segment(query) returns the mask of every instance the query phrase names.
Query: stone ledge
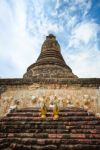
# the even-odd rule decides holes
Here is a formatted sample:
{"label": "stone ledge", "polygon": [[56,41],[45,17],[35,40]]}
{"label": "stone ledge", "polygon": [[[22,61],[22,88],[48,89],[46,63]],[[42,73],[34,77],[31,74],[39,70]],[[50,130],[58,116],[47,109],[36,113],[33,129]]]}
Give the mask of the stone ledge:
{"label": "stone ledge", "polygon": [[73,86],[88,87],[95,87],[99,88],[100,84],[100,78],[86,78],[70,79],[65,79],[61,78],[59,79],[55,78],[51,79],[50,78],[46,79],[42,78],[38,79],[40,78],[25,79],[21,78],[15,78],[9,79],[9,78],[7,79],[0,79],[0,83],[1,87],[3,85],[30,85],[34,83],[43,84],[63,84],[61,85],[65,84]]}

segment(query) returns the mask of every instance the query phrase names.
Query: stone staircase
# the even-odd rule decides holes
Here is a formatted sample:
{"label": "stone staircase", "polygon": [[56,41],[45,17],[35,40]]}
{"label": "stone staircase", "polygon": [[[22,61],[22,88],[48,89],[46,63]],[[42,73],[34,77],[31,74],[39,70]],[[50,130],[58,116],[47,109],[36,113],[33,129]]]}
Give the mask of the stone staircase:
{"label": "stone staircase", "polygon": [[53,112],[50,108],[48,111],[47,118],[44,120],[42,119],[38,108],[29,108],[25,109],[15,110],[14,111],[9,113],[7,116],[0,119],[0,150],[13,150],[11,149],[18,150],[84,150],[95,150],[93,149],[99,150],[100,148],[100,119],[95,117],[95,115],[86,111],[81,108],[76,108],[72,108],[61,109],[60,111],[60,115],[58,120],[53,120]]}

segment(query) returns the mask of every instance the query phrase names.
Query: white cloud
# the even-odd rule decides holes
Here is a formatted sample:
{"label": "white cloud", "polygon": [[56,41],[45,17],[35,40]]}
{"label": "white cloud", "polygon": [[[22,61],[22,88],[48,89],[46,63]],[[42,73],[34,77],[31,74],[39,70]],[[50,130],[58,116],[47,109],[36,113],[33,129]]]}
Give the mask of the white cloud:
{"label": "white cloud", "polygon": [[88,49],[86,53],[86,50],[84,53],[84,51],[77,54],[68,54],[67,57],[71,58],[68,60],[67,61],[69,65],[70,65],[73,70],[74,73],[80,77],[84,78],[86,77],[93,78],[97,77],[100,78],[100,70],[99,72],[100,65],[100,61],[99,63],[100,57],[100,52],[98,51],[94,51],[94,52],[93,54],[93,49],[91,53]]}
{"label": "white cloud", "polygon": [[84,48],[84,46],[88,48],[89,44],[91,45],[93,44],[95,46],[94,42],[97,42],[97,37],[98,39],[97,35],[99,31],[99,27],[98,24],[94,23],[96,22],[90,21],[92,22],[88,21],[84,21],[80,23],[72,30],[71,36],[69,42],[69,47],[74,47],[79,48],[83,46]]}
{"label": "white cloud", "polygon": [[98,30],[98,25],[94,23],[88,22],[84,22],[86,23],[82,23],[77,27],[76,28],[74,32],[75,38],[76,38],[82,41],[87,44],[93,37],[96,38]]}
{"label": "white cloud", "polygon": [[60,5],[60,0],[56,0],[56,4],[55,9],[58,9]]}
{"label": "white cloud", "polygon": [[98,69],[99,65],[100,55],[98,47],[98,38],[97,36],[100,31],[98,24],[91,20],[89,20],[87,16],[91,7],[91,0],[75,0],[74,2],[69,0],[62,0],[64,1],[58,0],[54,1],[54,0],[49,1],[45,0],[36,0],[38,1],[30,0],[27,1],[23,0],[12,0],[6,1],[8,0],[2,0],[0,3],[0,61],[1,59],[0,68],[0,76],[5,77],[21,77],[25,72],[28,66],[35,61],[38,56],[40,52],[41,45],[44,40],[46,35],[51,32],[58,36],[58,37],[63,44],[64,49],[67,48],[67,54],[63,49],[65,59],[67,62],[80,77],[100,77],[100,72]]}
{"label": "white cloud", "polygon": [[[7,60],[5,59],[9,58],[8,61],[8,63],[12,63],[13,67],[14,65],[16,69],[16,74],[14,67],[14,73],[9,67],[9,65],[4,66],[5,68],[5,71],[9,70],[9,72],[3,73],[3,70],[4,68],[0,67],[1,68],[0,72],[3,77],[4,74],[4,77],[14,77],[23,75],[20,73],[25,70],[25,67],[28,62],[33,59],[35,58],[33,57],[32,59],[32,51],[34,51],[33,46],[36,41],[35,38],[31,38],[28,34],[25,29],[26,21],[26,9],[24,4],[21,0],[19,4],[17,1],[14,4],[14,13],[12,10],[9,6],[5,1],[2,1],[0,2],[2,10],[0,8],[0,23],[1,21],[0,28],[1,26],[0,31],[0,57],[2,61],[0,65],[2,66],[4,61],[6,62]],[[29,58],[31,59],[27,59],[27,56],[31,57]]]}
{"label": "white cloud", "polygon": [[[92,21],[84,21],[80,23],[72,30],[71,38],[70,36],[69,42],[70,41],[68,46],[67,48],[68,52],[66,58],[66,59],[69,65],[73,68],[74,72],[80,77],[100,77],[100,70],[99,72],[100,65],[100,61],[99,63],[100,57],[100,53],[97,41],[98,41],[98,34],[100,31],[98,24]],[[67,60],[67,56],[69,59]]]}

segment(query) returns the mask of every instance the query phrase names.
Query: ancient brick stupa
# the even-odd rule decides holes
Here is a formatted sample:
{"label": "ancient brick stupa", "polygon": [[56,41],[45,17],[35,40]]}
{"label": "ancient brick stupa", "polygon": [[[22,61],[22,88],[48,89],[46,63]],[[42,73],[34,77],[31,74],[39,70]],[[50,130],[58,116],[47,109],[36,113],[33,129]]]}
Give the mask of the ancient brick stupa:
{"label": "ancient brick stupa", "polygon": [[35,78],[42,79],[40,78],[45,79],[56,79],[77,78],[77,76],[75,76],[72,72],[71,68],[67,65],[62,56],[60,46],[56,39],[56,37],[54,35],[50,34],[50,35],[46,37],[46,39],[43,44],[41,50],[41,52],[36,62],[37,63],[35,63],[28,67],[27,72],[24,76],[24,78],[33,78],[31,77]]}
{"label": "ancient brick stupa", "polygon": [[57,150],[95,150],[100,149],[100,78],[79,78],[72,72],[71,68],[67,65],[62,56],[60,46],[56,39],[55,35],[49,34],[51,35],[47,36],[42,46],[40,55],[35,63],[28,67],[27,71],[22,78],[6,79],[0,79],[0,142],[0,150]]}

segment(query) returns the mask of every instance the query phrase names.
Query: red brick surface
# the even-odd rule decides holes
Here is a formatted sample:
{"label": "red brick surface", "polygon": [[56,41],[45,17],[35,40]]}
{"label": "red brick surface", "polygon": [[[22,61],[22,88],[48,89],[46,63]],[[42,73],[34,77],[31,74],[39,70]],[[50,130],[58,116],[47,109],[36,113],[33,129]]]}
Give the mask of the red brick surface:
{"label": "red brick surface", "polygon": [[94,149],[99,150],[100,148],[100,119],[95,117],[95,115],[91,113],[88,113],[87,111],[80,108],[68,108],[61,110],[59,115],[60,115],[58,120],[53,120],[52,115],[52,110],[48,110],[48,112],[46,120],[42,120],[38,109],[26,108],[28,109],[15,110],[15,111],[8,114],[7,116],[0,119],[0,150],[13,150],[11,149],[18,150],[69,150],[85,150],[89,149],[90,150]]}

